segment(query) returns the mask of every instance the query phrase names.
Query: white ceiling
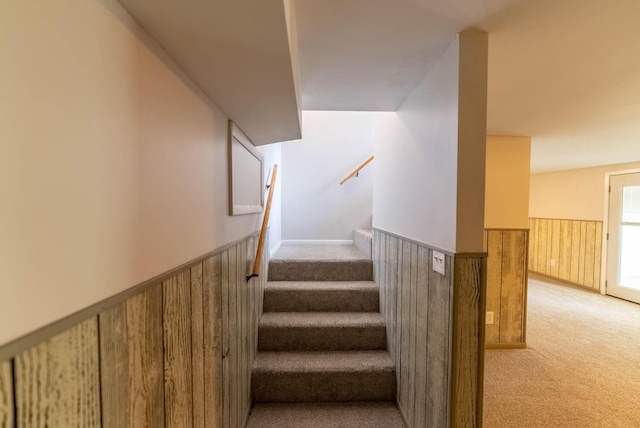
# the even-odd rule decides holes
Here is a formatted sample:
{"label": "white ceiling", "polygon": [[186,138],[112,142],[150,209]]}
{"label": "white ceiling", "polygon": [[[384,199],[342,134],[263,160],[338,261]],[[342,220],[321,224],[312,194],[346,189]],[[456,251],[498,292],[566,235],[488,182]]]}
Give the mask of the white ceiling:
{"label": "white ceiling", "polygon": [[297,100],[284,4],[282,0],[119,0],[131,15],[148,31],[218,107],[243,130],[255,145],[259,145],[300,138],[299,108]]}
{"label": "white ceiling", "polygon": [[332,110],[395,110],[426,73],[431,65],[459,31],[471,28],[489,31],[488,132],[492,134],[533,136],[532,171],[537,172],[640,160],[640,0],[630,0],[296,0],[303,109]]}

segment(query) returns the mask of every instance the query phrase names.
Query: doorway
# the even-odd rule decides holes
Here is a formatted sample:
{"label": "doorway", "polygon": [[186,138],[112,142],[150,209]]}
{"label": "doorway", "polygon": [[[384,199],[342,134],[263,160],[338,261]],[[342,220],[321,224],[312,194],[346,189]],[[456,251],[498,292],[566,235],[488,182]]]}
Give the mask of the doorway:
{"label": "doorway", "polygon": [[608,229],[609,235],[607,265],[607,283],[606,294],[640,304],[640,173],[628,174],[614,175],[610,176],[609,203],[609,214]]}

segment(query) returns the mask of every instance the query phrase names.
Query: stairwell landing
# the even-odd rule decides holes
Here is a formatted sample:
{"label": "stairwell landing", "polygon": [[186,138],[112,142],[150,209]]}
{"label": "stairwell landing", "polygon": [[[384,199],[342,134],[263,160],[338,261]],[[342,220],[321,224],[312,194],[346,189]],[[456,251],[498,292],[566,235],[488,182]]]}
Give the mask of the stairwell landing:
{"label": "stairwell landing", "polygon": [[356,246],[338,245],[283,245],[269,263],[269,280],[265,289],[263,314],[259,324],[258,337],[258,353],[252,372],[253,409],[248,422],[249,428],[350,427],[388,428],[405,427],[395,404],[396,384],[396,370],[387,350],[384,320],[379,311],[379,289],[372,280],[372,262],[369,254],[365,255]]}

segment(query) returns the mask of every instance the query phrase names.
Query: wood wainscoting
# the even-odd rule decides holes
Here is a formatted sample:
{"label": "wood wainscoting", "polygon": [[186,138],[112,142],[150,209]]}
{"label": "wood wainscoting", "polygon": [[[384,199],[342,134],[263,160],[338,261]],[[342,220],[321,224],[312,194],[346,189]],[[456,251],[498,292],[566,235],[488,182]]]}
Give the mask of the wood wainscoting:
{"label": "wood wainscoting", "polygon": [[526,344],[526,317],[528,242],[529,231],[525,229],[521,230],[513,229],[487,229],[485,233],[485,247],[488,251],[487,266],[487,284],[486,311],[493,313],[493,324],[487,324],[485,328],[485,344],[487,348],[524,348]]}
{"label": "wood wainscoting", "polygon": [[387,346],[396,367],[398,406],[409,428],[437,427],[472,427],[481,425],[482,373],[484,340],[483,335],[484,275],[485,255],[455,255],[445,252],[445,276],[433,270],[433,252],[441,250],[374,228],[373,256],[374,260],[374,279],[380,288],[380,310],[386,322]]}
{"label": "wood wainscoting", "polygon": [[529,270],[536,273],[542,274],[598,291],[601,285],[601,272],[603,229],[603,221],[564,219],[530,218]]}
{"label": "wood wainscoting", "polygon": [[266,281],[267,255],[263,257],[263,275],[246,282],[255,254],[257,238],[252,235],[135,289],[124,297],[117,296],[96,306],[101,309],[58,334],[35,343],[33,337],[23,338],[31,345],[0,363],[0,428],[27,427],[110,427],[117,428],[138,426],[161,427],[222,427],[240,428],[245,424],[251,404],[250,387],[251,369],[257,350],[257,325],[262,309],[262,296]]}

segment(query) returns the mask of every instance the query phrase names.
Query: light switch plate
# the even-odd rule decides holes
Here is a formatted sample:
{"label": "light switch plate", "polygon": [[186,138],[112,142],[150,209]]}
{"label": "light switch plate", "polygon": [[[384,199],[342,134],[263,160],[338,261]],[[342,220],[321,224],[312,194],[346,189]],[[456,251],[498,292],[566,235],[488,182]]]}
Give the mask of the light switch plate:
{"label": "light switch plate", "polygon": [[440,273],[441,275],[445,275],[445,255],[442,253],[437,251],[433,251],[433,270],[436,272]]}

